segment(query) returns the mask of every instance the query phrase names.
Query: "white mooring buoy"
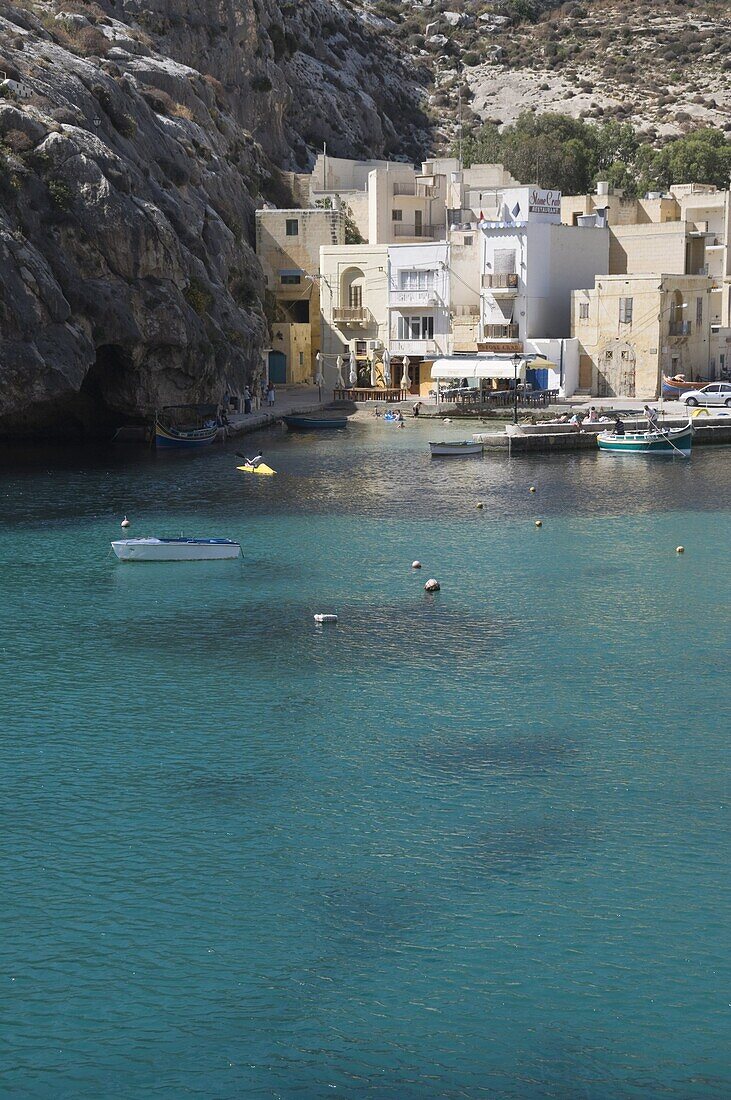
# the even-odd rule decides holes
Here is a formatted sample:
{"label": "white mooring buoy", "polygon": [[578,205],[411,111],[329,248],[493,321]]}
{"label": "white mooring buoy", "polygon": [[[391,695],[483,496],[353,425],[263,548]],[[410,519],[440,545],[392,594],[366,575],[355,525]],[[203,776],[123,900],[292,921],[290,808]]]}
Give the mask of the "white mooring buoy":
{"label": "white mooring buoy", "polygon": [[412,569],[417,570],[422,568],[421,562],[417,560],[416,560],[412,562]]}
{"label": "white mooring buoy", "polygon": [[131,525],[130,521],[128,519],[125,515],[121,523],[121,527],[125,529],[130,527]]}
{"label": "white mooring buoy", "polygon": [[685,547],[681,545],[676,548],[676,553],[679,554],[683,554]]}
{"label": "white mooring buoy", "polygon": [[431,577],[426,583],[424,587],[426,592],[435,592],[440,590],[440,586],[439,582],[435,579]]}

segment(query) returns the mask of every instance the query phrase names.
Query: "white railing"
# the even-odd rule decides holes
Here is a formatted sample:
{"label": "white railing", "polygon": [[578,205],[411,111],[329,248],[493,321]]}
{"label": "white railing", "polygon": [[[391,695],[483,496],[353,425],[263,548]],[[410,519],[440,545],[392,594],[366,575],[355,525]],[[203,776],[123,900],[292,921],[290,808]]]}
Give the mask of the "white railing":
{"label": "white railing", "polygon": [[435,289],[417,289],[391,288],[389,300],[391,306],[437,306],[442,304],[440,297]]}
{"label": "white railing", "polygon": [[364,307],[335,307],[333,310],[333,322],[336,324],[365,324],[369,316],[369,311]]}
{"label": "white railing", "polygon": [[427,339],[423,340],[391,340],[389,344],[390,355],[425,356],[431,356],[437,354],[445,354],[440,349],[437,343],[434,339]]}

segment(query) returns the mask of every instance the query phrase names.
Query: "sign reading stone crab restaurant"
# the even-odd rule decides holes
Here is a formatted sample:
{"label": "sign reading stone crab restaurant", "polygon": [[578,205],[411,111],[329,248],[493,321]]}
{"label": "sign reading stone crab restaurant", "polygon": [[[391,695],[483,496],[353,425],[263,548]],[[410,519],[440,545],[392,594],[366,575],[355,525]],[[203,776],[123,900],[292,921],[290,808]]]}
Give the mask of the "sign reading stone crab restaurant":
{"label": "sign reading stone crab restaurant", "polygon": [[531,188],[529,198],[529,214],[556,215],[560,218],[561,204],[561,192],[556,190],[551,190],[536,188]]}

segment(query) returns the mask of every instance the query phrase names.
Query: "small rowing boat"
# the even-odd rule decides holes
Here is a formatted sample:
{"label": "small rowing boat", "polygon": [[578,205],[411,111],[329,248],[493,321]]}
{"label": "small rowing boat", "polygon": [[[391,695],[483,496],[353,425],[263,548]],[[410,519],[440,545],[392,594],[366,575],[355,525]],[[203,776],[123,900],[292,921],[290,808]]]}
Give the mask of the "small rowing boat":
{"label": "small rowing boat", "polygon": [[312,417],[300,415],[290,415],[282,417],[289,430],[311,430],[342,429],[347,427],[348,421],[348,417]]}
{"label": "small rowing boat", "polygon": [[663,374],[662,381],[662,390],[661,394],[663,398],[674,399],[680,397],[688,391],[698,389],[707,383],[701,380],[689,381],[683,376],[678,376],[668,377]]}
{"label": "small rowing boat", "polygon": [[255,475],[270,476],[275,475],[276,471],[272,468],[264,463],[259,463],[258,465],[254,466],[249,463],[244,463],[243,465],[237,466],[237,470]]}
{"label": "small rowing boat", "polygon": [[671,455],[681,453],[686,457],[690,455],[693,433],[693,424],[689,421],[687,425],[678,428],[654,429],[639,431],[626,431],[624,435],[619,435],[612,432],[602,432],[596,437],[600,450],[616,453]]}
{"label": "small rowing boat", "polygon": [[483,446],[482,442],[471,440],[462,440],[464,441],[442,442],[429,442],[430,451],[432,456],[457,456],[480,455],[483,451]]}
{"label": "small rowing boat", "polygon": [[111,545],[117,558],[123,562],[169,562],[234,559],[239,557],[241,550],[240,543],[227,539],[205,539],[181,538],[138,538],[113,541]]}

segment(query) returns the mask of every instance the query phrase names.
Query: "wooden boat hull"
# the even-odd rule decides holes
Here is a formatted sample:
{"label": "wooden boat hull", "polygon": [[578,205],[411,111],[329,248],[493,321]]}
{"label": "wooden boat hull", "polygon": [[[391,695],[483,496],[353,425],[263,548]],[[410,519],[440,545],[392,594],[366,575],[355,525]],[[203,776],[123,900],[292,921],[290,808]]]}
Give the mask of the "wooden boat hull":
{"label": "wooden boat hull", "polygon": [[702,388],[707,382],[700,380],[690,381],[671,378],[663,375],[662,382],[662,397],[671,399],[676,398],[691,390]]}
{"label": "wooden boat hull", "polygon": [[220,430],[216,427],[184,430],[169,427],[156,420],[155,425],[155,446],[159,449],[188,449],[201,447],[213,444]]}
{"label": "wooden boat hull", "polygon": [[318,418],[302,416],[285,416],[283,419],[288,428],[294,430],[325,430],[342,429],[347,427],[348,421],[347,417]]}
{"label": "wooden boat hull", "polygon": [[240,544],[228,539],[189,539],[183,538],[173,539],[143,538],[113,541],[111,545],[117,558],[123,562],[169,562],[235,559],[239,557],[241,550]]}
{"label": "wooden boat hull", "polygon": [[262,476],[272,476],[276,474],[276,471],[267,465],[261,462],[256,468],[246,463],[237,467],[237,470],[251,474]]}
{"label": "wooden boat hull", "polygon": [[628,432],[622,437],[609,432],[601,433],[597,438],[598,448],[609,453],[634,454],[672,455],[678,453],[689,454],[692,446],[693,428],[690,422],[683,427],[667,429],[663,431],[646,431]]}
{"label": "wooden boat hull", "polygon": [[483,451],[483,445],[481,442],[471,441],[441,442],[429,442],[431,455],[435,457],[451,457],[480,455]]}

